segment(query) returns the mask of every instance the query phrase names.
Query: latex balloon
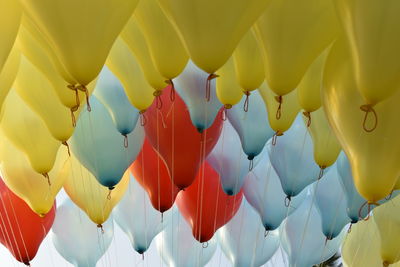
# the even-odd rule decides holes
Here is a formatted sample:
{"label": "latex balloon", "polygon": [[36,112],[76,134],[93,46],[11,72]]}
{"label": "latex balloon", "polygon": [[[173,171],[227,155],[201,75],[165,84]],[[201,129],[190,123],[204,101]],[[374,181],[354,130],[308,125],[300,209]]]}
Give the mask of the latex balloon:
{"label": "latex balloon", "polygon": [[[359,108],[364,102],[364,100],[358,91],[354,76],[350,54],[345,41],[341,39],[336,42],[327,60],[324,76],[323,102],[328,120],[343,149],[346,153],[352,167],[354,182],[358,192],[370,203],[376,202],[384,198],[391,193],[400,175],[400,169],[398,165],[397,157],[400,156],[400,143],[394,142],[383,142],[383,140],[395,140],[400,132],[400,125],[392,122],[397,120],[397,113],[400,112],[400,108],[397,104],[400,98],[400,91],[388,99],[374,106],[374,110],[380,118],[379,123],[379,127],[372,132],[366,132],[360,129],[359,123],[363,120],[363,114],[359,112]],[[366,124],[369,125],[374,122],[367,119]]]}
{"label": "latex balloon", "polygon": [[[341,147],[337,140],[337,139],[329,124],[324,111],[323,108],[321,108],[309,115],[310,117],[305,119],[305,123],[309,126],[308,130],[312,139],[314,147],[314,159],[318,166],[323,169],[332,165],[336,160],[341,150]],[[309,119],[312,118],[313,123],[309,124]]]}
{"label": "latex balloon", "polygon": [[160,97],[163,104],[159,110],[155,102],[145,114],[146,118],[146,122],[144,126],[147,138],[151,144],[157,151],[164,160],[168,168],[173,182],[179,189],[183,189],[189,186],[194,180],[200,166],[203,161],[211,151],[217,142],[221,132],[222,120],[218,119],[214,121],[213,125],[201,134],[196,129],[191,123],[189,113],[185,104],[178,94],[173,102],[169,96],[171,89],[167,89]]}
{"label": "latex balloon", "polygon": [[274,132],[269,125],[267,118],[267,111],[263,101],[259,93],[256,90],[252,95],[248,105],[248,111],[243,110],[244,103],[249,100],[244,96],[239,104],[235,106],[231,109],[226,111],[227,116],[230,122],[238,134],[239,135],[244,153],[247,155],[249,160],[251,160],[255,157],[260,154],[269,138],[273,136]]}
{"label": "latex balloon", "polygon": [[0,109],[1,111],[2,107],[4,101],[8,94],[12,86],[17,75],[18,70],[20,62],[20,53],[17,47],[18,46],[14,46],[9,55],[6,62],[5,63],[2,70],[0,72]]}
{"label": "latex balloon", "polygon": [[151,58],[158,72],[166,79],[171,81],[171,80],[179,75],[183,70],[188,60],[188,55],[177,33],[161,9],[157,0],[149,0],[147,1],[140,1],[135,11],[134,15],[138,24],[141,28],[148,45]]}
{"label": "latex balloon", "polygon": [[220,177],[222,187],[225,193],[229,195],[235,195],[241,190],[246,176],[252,167],[257,166],[259,157],[258,156],[254,162],[249,162],[245,153],[244,153],[240,144],[240,139],[235,130],[232,126],[229,121],[225,121],[221,135],[216,145],[207,158],[208,163],[217,171]]}
{"label": "latex balloon", "polygon": [[200,133],[212,125],[221,107],[221,104],[216,96],[214,79],[210,81],[210,94],[208,100],[203,97],[207,79],[207,74],[205,73],[190,61],[189,62],[185,69],[179,77],[174,80],[176,90],[185,103],[189,111],[192,123]]}
{"label": "latex balloon", "polygon": [[243,94],[242,89],[236,79],[236,72],[232,56],[216,73],[220,76],[216,82],[216,94],[219,101],[223,104],[225,109],[230,109],[234,105],[238,103],[242,98]]}
{"label": "latex balloon", "polygon": [[54,246],[59,254],[66,260],[75,266],[95,266],[98,261],[108,249],[112,241],[114,233],[112,219],[108,220],[103,226],[103,231],[102,235],[93,225],[87,216],[76,206],[69,200],[66,200],[58,207],[55,221],[50,234]]}
{"label": "latex balloon", "polygon": [[218,231],[218,240],[224,254],[235,267],[248,266],[261,266],[267,262],[275,253],[279,246],[279,235],[277,231],[266,233],[263,226],[258,219],[258,216],[256,212],[245,199],[243,201],[240,208],[232,220]]}
{"label": "latex balloon", "polygon": [[[114,213],[114,219],[120,227],[126,234],[128,236],[134,250],[141,254],[146,252],[155,236],[162,231],[166,224],[163,221],[163,217],[157,210],[153,209],[151,202],[143,188],[139,184],[131,175],[129,187],[121,201],[116,207]],[[168,212],[163,216],[168,217]]]}
{"label": "latex balloon", "polygon": [[52,227],[55,215],[55,205],[48,214],[43,217],[41,217],[34,213],[24,201],[16,196],[12,191],[7,188],[3,181],[0,180],[0,199],[1,203],[0,208],[0,241],[13,255],[17,260],[29,266],[30,261],[34,259],[41,243],[46,236],[51,227]]}
{"label": "latex balloon", "polygon": [[226,0],[219,2],[217,6],[213,0],[203,0],[189,1],[181,0],[177,1],[167,0],[158,0],[159,4],[178,31],[191,58],[195,64],[206,72],[212,74],[218,70],[230,57],[243,35],[247,32],[264,10],[270,1],[256,0],[245,1],[237,0]]}
{"label": "latex balloon", "polygon": [[124,136],[126,136],[131,133],[134,129],[137,123],[139,114],[138,110],[133,107],[128,100],[123,88],[119,81],[107,67],[104,67],[100,75],[95,91],[95,95],[102,103],[106,107],[109,112],[118,131]]}
{"label": "latex balloon", "polygon": [[169,219],[170,223],[165,228],[156,238],[157,250],[163,261],[168,267],[179,266],[189,267],[192,266],[205,266],[212,258],[217,248],[217,240],[214,238],[207,242],[207,246],[201,244],[192,236],[191,229],[189,225],[175,207],[172,211]]}
{"label": "latex balloon", "polygon": [[64,188],[70,199],[86,213],[92,221],[100,227],[109,217],[114,207],[121,199],[127,190],[129,182],[129,174],[127,172],[119,183],[115,187],[112,191],[109,190],[105,187],[99,184],[94,176],[83,166],[79,162],[73,155],[63,167],[60,174],[65,179]]}
{"label": "latex balloon", "polygon": [[281,244],[287,254],[288,254],[290,266],[303,267],[308,267],[323,262],[331,257],[338,251],[344,236],[344,231],[336,238],[327,241],[321,230],[321,220],[317,210],[312,202],[312,197],[310,194],[296,211],[287,218],[280,229],[280,234]]}
{"label": "latex balloon", "polygon": [[[92,96],[91,98],[92,112],[83,111],[77,125],[76,130],[70,142],[74,154],[77,158],[96,178],[100,184],[107,187],[111,190],[121,179],[125,171],[135,159],[141,148],[144,140],[144,131],[138,122],[135,128],[127,137],[128,147],[124,147],[123,142],[124,137],[115,129],[112,119],[105,106],[98,101],[96,97]],[[134,112],[131,116],[135,116]]]}
{"label": "latex balloon", "polygon": [[151,202],[154,208],[162,213],[168,210],[173,206],[178,190],[171,180],[167,166],[163,160],[151,145],[146,137],[141,151],[134,162],[129,168],[134,177],[147,192]]}
{"label": "latex balloon", "polygon": [[139,111],[144,112],[152,103],[154,98],[153,93],[153,89],[147,81],[135,58],[124,41],[118,38],[112,48],[106,63],[108,67],[121,82],[128,98],[132,105],[136,107]]}
{"label": "latex balloon", "polygon": [[[84,6],[80,0],[75,0],[59,3],[49,0],[39,2],[34,0],[23,0],[24,11],[28,14],[37,25],[41,32],[48,38],[56,53],[65,68],[71,75],[83,88],[96,78],[104,64],[113,43],[132,14],[137,4],[137,0],[132,1],[118,0],[111,2],[107,0],[88,0]],[[74,14],[74,19],[71,19],[71,14]]]}
{"label": "latex balloon", "polygon": [[271,163],[278,176],[280,179],[283,190],[289,199],[294,196],[298,195],[305,187],[321,178],[323,173],[313,159],[313,145],[310,137],[300,115],[299,115],[289,130],[280,138],[278,142],[274,145],[272,139],[269,140],[267,144],[267,149]]}
{"label": "latex balloon", "polygon": [[321,216],[322,230],[327,239],[331,239],[337,237],[341,232],[345,225],[350,222],[346,212],[346,203],[345,194],[340,184],[339,175],[337,171],[336,166],[334,166],[328,170],[324,178],[319,182],[314,184],[315,202],[317,208]]}
{"label": "latex balloon", "polygon": [[268,154],[264,152],[260,156],[259,164],[247,175],[243,188],[243,192],[247,200],[250,204],[258,213],[262,223],[266,231],[272,231],[277,229],[285,218],[293,212],[302,202],[307,194],[307,189],[305,189],[297,196],[292,198],[290,203],[285,203],[284,200],[286,196],[283,190],[278,176],[272,166]]}
{"label": "latex balloon", "polygon": [[218,173],[214,170],[208,162],[204,162],[198,173],[196,179],[190,187],[183,191],[181,191],[177,198],[177,204],[180,211],[186,220],[191,225],[193,237],[201,243],[209,241],[217,230],[231,220],[238,210],[242,201],[243,193],[240,192],[234,196],[229,196],[223,192],[220,182]]}
{"label": "latex balloon", "polygon": [[3,108],[3,115],[1,123],[1,127],[4,133],[11,142],[20,150],[26,154],[33,169],[38,173],[47,176],[53,167],[60,144],[60,143],[53,138],[49,132],[44,122],[32,111],[29,108],[18,95],[15,90],[11,90],[6,99]]}

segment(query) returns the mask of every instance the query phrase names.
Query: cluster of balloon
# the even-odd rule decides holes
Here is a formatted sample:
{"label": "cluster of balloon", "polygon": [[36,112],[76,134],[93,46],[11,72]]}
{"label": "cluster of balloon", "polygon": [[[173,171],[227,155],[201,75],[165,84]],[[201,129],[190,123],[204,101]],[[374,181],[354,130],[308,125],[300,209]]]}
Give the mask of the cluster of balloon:
{"label": "cluster of balloon", "polygon": [[211,239],[217,230],[231,220],[238,210],[242,201],[243,195],[241,191],[234,196],[227,195],[223,190],[220,183],[219,175],[211,166],[207,161],[200,168],[196,178],[192,185],[183,191],[180,192],[176,200],[177,205],[180,211],[186,220],[191,225],[194,238],[202,243],[205,243]]}
{"label": "cluster of balloon", "polygon": [[46,215],[42,216],[35,214],[25,202],[14,194],[5,184],[0,178],[0,199],[1,203],[0,208],[0,241],[10,252],[17,260],[29,266],[31,261],[34,259],[41,243],[46,236],[53,224],[56,210],[55,205],[55,201],[51,210]]}
{"label": "cluster of balloon", "polygon": [[235,267],[246,266],[262,266],[275,254],[280,244],[278,231],[274,231],[265,233],[264,228],[258,219],[258,214],[249,204],[246,200],[243,200],[240,208],[232,220],[218,231],[218,240],[223,252]]}
{"label": "cluster of balloon", "polygon": [[56,217],[50,235],[55,248],[63,258],[75,266],[95,266],[97,262],[103,255],[106,252],[112,241],[114,233],[114,227],[111,218],[104,225],[104,231],[101,235],[97,229],[93,227],[93,223],[89,219],[82,211],[69,200],[65,200],[57,209]]}

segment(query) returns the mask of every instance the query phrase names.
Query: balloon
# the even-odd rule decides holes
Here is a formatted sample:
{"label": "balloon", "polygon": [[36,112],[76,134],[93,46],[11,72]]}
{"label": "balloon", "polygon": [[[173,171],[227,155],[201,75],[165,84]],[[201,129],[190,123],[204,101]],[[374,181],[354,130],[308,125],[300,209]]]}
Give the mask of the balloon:
{"label": "balloon", "polygon": [[179,33],[186,48],[191,58],[195,64],[206,72],[212,74],[218,70],[229,58],[242,37],[250,28],[261,14],[270,1],[258,0],[243,1],[239,0],[227,0],[221,1],[217,4],[212,0],[197,0],[193,1],[179,0],[158,0],[159,4],[175,27]]}
{"label": "balloon", "polygon": [[277,229],[288,215],[292,214],[297,207],[301,204],[307,194],[307,190],[303,190],[298,196],[292,198],[291,203],[285,203],[284,198],[285,200],[286,195],[283,191],[279,178],[272,166],[269,158],[268,153],[263,152],[260,156],[259,162],[252,171],[247,174],[243,188],[243,192],[248,202],[258,213],[266,231],[272,231]]}
{"label": "balloon", "polygon": [[151,145],[146,137],[141,151],[134,162],[129,168],[134,177],[147,192],[151,202],[154,208],[162,213],[168,210],[173,206],[178,190],[174,184],[172,183],[168,169],[165,163],[159,155]]}
{"label": "balloon", "polygon": [[238,134],[239,135],[244,153],[247,155],[249,160],[251,160],[255,157],[260,154],[269,138],[271,138],[274,133],[270,127],[267,118],[267,111],[263,101],[259,93],[255,91],[252,96],[247,111],[243,110],[244,103],[247,101],[245,95],[241,100],[240,104],[235,106],[231,109],[226,111],[227,116],[230,122]]}
{"label": "balloon", "polygon": [[220,176],[221,184],[224,191],[227,195],[236,195],[241,190],[246,176],[250,171],[249,167],[257,166],[259,157],[258,156],[254,162],[249,162],[246,155],[243,151],[240,145],[240,139],[236,132],[228,120],[224,124],[221,135],[216,145],[207,158],[208,163],[213,167]]}
{"label": "balloon", "polygon": [[60,144],[61,143],[57,141],[52,137],[43,121],[32,111],[28,107],[18,95],[15,90],[11,90],[6,99],[3,108],[3,114],[1,123],[1,127],[4,133],[11,142],[20,150],[26,154],[33,169],[38,173],[47,176],[53,167]]}
{"label": "balloon", "polygon": [[308,267],[323,262],[331,257],[338,251],[344,236],[344,231],[338,237],[327,241],[321,230],[321,220],[316,208],[312,202],[312,197],[310,194],[294,213],[289,216],[282,225],[280,229],[280,237],[282,246],[288,255],[290,264],[289,266],[304,267]]}
{"label": "balloon", "polygon": [[[29,15],[36,24],[40,30],[48,39],[60,60],[72,77],[82,86],[84,91],[86,91],[85,86],[95,79],[100,72],[105,62],[112,45],[122,29],[132,14],[137,4],[137,0],[130,1],[120,0],[113,1],[103,0],[87,0],[83,6],[81,0],[74,0],[58,3],[51,0],[40,1],[30,0],[21,0],[24,10]],[[72,20],[70,14],[74,14]]]}
{"label": "balloon", "polygon": [[279,235],[277,231],[269,232],[265,233],[264,227],[257,218],[258,216],[256,212],[245,199],[243,201],[239,210],[229,223],[228,223],[218,231],[218,240],[224,254],[235,267],[246,266],[263,266],[275,253],[279,246]]}
{"label": "balloon", "polygon": [[176,77],[182,72],[186,65],[188,60],[188,55],[177,33],[161,9],[157,0],[148,0],[146,1],[140,1],[135,11],[134,15],[138,24],[141,28],[144,36],[147,42],[152,61],[158,72],[166,79],[171,81],[172,79]]}
{"label": "balloon", "polygon": [[192,235],[190,226],[182,217],[175,206],[169,216],[170,222],[160,234],[156,238],[157,250],[163,261],[168,267],[180,266],[184,267],[199,266],[205,266],[213,256],[217,248],[217,242],[215,238],[208,241],[207,246],[203,244],[198,243],[196,239]]}
{"label": "balloon", "polygon": [[3,103],[9,92],[13,84],[17,74],[20,62],[20,54],[19,49],[15,46],[14,46],[9,55],[6,62],[5,63],[2,70],[0,72],[0,110],[2,109]]}
{"label": "balloon", "polygon": [[220,187],[219,175],[211,166],[208,162],[205,162],[199,171],[195,180],[192,185],[183,191],[181,191],[177,198],[177,204],[180,211],[186,220],[191,225],[193,237],[201,243],[209,241],[217,230],[231,220],[231,218],[235,215],[239,208],[244,194],[240,192],[234,196],[229,196],[223,192],[221,185]]}
{"label": "balloon", "polygon": [[12,191],[7,188],[3,181],[0,180],[0,199],[1,203],[0,208],[0,241],[13,255],[17,260],[29,266],[29,262],[35,257],[41,243],[52,226],[55,215],[55,205],[47,215],[41,217],[34,213],[24,201],[16,196]]}
{"label": "balloon", "polygon": [[[380,116],[379,127],[372,132],[366,132],[359,128],[359,122],[363,120],[363,114],[359,112],[359,108],[365,101],[358,92],[350,59],[350,52],[346,44],[345,40],[340,39],[335,44],[328,57],[324,74],[324,79],[323,102],[328,120],[338,140],[349,159],[351,165],[355,185],[358,191],[370,204],[378,201],[384,198],[391,193],[400,175],[400,171],[397,158],[400,157],[400,143],[395,141],[400,132],[400,125],[393,122],[397,121],[397,115],[400,111],[400,106],[397,104],[400,98],[400,91],[388,99],[374,106],[375,113]],[[370,125],[371,120],[367,120],[365,124]]]}
{"label": "balloon", "polygon": [[317,209],[321,217],[322,230],[327,239],[331,240],[339,235],[346,224],[350,222],[349,218],[347,217],[346,210],[345,194],[340,184],[339,175],[335,166],[328,170],[324,178],[318,182],[314,184],[315,202]]}
{"label": "balloon", "polygon": [[78,267],[83,266],[96,266],[97,261],[102,257],[109,247],[112,241],[114,233],[112,219],[108,220],[103,226],[103,232],[101,235],[86,215],[76,206],[70,201],[70,200],[66,200],[58,207],[56,216],[50,236],[55,248],[62,257],[73,265]]}
{"label": "balloon", "polygon": [[[135,159],[141,148],[144,140],[144,131],[138,122],[133,132],[128,135],[126,141],[129,145],[125,148],[122,142],[123,138],[115,128],[111,117],[106,108],[95,96],[91,97],[92,112],[83,111],[77,125],[76,130],[71,140],[72,151],[79,161],[95,176],[99,183],[111,190],[121,179],[125,171]],[[135,116],[134,112],[131,116]]]}
{"label": "balloon", "polygon": [[100,75],[95,91],[95,95],[102,103],[106,107],[109,112],[118,131],[124,136],[126,136],[131,133],[134,129],[137,123],[139,112],[138,114],[138,110],[133,107],[128,100],[123,88],[119,81],[107,67],[104,67]]}
{"label": "balloon", "polygon": [[198,69],[190,60],[183,73],[174,80],[176,90],[186,105],[189,111],[192,123],[200,133],[209,128],[213,123],[222,105],[216,97],[215,88],[215,81],[211,80],[210,83],[210,99],[208,100],[203,97],[205,85],[207,78],[207,74]]}
{"label": "balloon", "polygon": [[[126,234],[128,236],[134,250],[141,254],[147,251],[152,241],[156,235],[162,231],[165,226],[162,215],[152,207],[150,200],[137,181],[131,176],[129,187],[121,201],[116,207],[114,213],[114,219],[120,227]],[[167,217],[168,213],[163,216]]]}
{"label": "balloon", "polygon": [[111,50],[108,58],[106,62],[107,66],[120,81],[131,104],[136,107],[139,111],[144,112],[152,103],[154,98],[153,94],[153,90],[146,80],[135,58],[130,51],[126,43],[120,38],[118,38]]}
{"label": "balloon", "polygon": [[280,138],[278,142],[274,145],[271,138],[267,144],[267,149],[271,163],[281,182],[282,188],[288,199],[297,195],[306,187],[310,184],[318,180],[323,173],[313,159],[313,145],[310,137],[300,115],[298,115],[295,121],[289,130]]}
{"label": "balloon", "polygon": [[238,103],[242,98],[243,94],[242,89],[236,79],[236,75],[234,63],[232,56],[216,73],[220,76],[216,82],[216,94],[219,101],[223,104],[225,109],[230,109],[234,105]]}
{"label": "balloon", "polygon": [[196,129],[191,123],[187,107],[177,93],[175,100],[171,101],[169,95],[171,89],[166,89],[166,92],[159,97],[163,104],[159,110],[155,103],[146,111],[145,116],[147,116],[146,122],[144,126],[147,138],[151,144],[157,151],[164,160],[168,168],[173,182],[179,189],[183,189],[189,186],[194,180],[200,166],[203,161],[211,151],[217,142],[221,132],[222,120],[218,119],[214,121],[213,125],[201,134]]}

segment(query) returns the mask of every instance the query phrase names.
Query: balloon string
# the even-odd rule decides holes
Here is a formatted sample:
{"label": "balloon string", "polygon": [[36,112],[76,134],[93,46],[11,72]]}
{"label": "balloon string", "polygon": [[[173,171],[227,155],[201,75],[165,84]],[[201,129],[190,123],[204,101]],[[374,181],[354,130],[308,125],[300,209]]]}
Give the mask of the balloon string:
{"label": "balloon string", "polygon": [[171,85],[170,98],[171,102],[174,102],[175,100],[175,87],[173,82],[172,79],[167,80],[165,82],[169,85]]}
{"label": "balloon string", "polygon": [[143,126],[145,126],[147,122],[146,116],[145,115],[145,111],[147,110],[143,110],[139,112],[140,121],[140,125]]}
{"label": "balloon string", "polygon": [[43,173],[42,175],[46,178],[48,183],[49,187],[51,186],[50,178],[48,174],[49,173]]}
{"label": "balloon string", "polygon": [[76,88],[79,90],[85,93],[86,100],[87,106],[87,111],[90,112],[91,112],[91,108],[89,100],[89,93],[86,87],[87,86],[81,85],[80,85]]}
{"label": "balloon string", "polygon": [[157,90],[153,92],[153,95],[156,99],[156,108],[160,110],[161,109],[163,105],[161,97],[162,91],[158,90]]}
{"label": "balloon string", "polygon": [[211,80],[216,78],[220,76],[218,75],[213,73],[211,74],[207,77],[206,84],[206,98],[207,102],[209,102],[211,97]]}
{"label": "balloon string", "polygon": [[68,143],[66,142],[68,141],[63,141],[62,144],[67,147],[67,151],[69,156],[71,156],[70,148]]}
{"label": "balloon string", "polygon": [[244,93],[246,96],[246,98],[244,104],[243,110],[246,112],[248,112],[249,104],[249,97],[251,93],[249,91],[245,91]]}
{"label": "balloon string", "polygon": [[272,137],[272,145],[275,146],[277,142],[277,138],[278,136],[282,136],[284,134],[278,130],[279,131],[276,131],[274,135]]}
{"label": "balloon string", "polygon": [[203,242],[202,244],[202,248],[207,248],[209,245],[208,240],[207,242]]}
{"label": "balloon string", "polygon": [[127,148],[128,148],[128,138],[127,134],[123,134],[124,140],[124,147]]}
{"label": "balloon string", "polygon": [[98,224],[97,227],[98,228],[100,229],[102,234],[106,233],[105,232],[102,224]]}
{"label": "balloon string", "polygon": [[325,168],[327,167],[324,166],[320,166],[320,170],[319,174],[318,179],[319,180],[323,177]]}
{"label": "balloon string", "polygon": [[[372,106],[370,105],[364,105],[360,106],[360,109],[365,112],[365,115],[363,121],[363,129],[367,132],[371,132],[375,130],[377,126],[378,122],[378,117],[376,112]],[[367,123],[368,116],[371,112],[372,113],[374,117],[374,123],[372,127],[373,128],[367,128],[366,122]]]}
{"label": "balloon string", "polygon": [[291,196],[286,196],[284,200],[285,207],[289,207],[291,202]]}
{"label": "balloon string", "polygon": [[278,121],[281,117],[282,113],[282,107],[283,97],[281,96],[275,96],[275,100],[279,103],[276,113],[276,118]]}
{"label": "balloon string", "polygon": [[249,161],[249,171],[252,171],[254,166],[254,160],[252,159],[250,160]]}
{"label": "balloon string", "polygon": [[303,112],[303,115],[308,119],[306,125],[308,127],[310,127],[311,123],[311,113],[307,111]]}

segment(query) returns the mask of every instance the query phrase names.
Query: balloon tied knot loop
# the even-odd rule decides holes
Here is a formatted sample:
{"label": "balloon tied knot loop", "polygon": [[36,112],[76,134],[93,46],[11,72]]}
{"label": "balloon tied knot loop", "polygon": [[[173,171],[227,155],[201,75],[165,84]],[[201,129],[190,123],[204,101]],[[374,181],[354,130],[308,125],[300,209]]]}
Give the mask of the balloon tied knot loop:
{"label": "balloon tied knot loop", "polygon": [[203,242],[202,244],[202,248],[207,248],[209,246],[208,242]]}
{"label": "balloon tied knot loop", "polygon": [[275,100],[279,103],[276,113],[276,118],[278,121],[281,117],[282,113],[282,109],[283,97],[281,96],[275,96]]}
{"label": "balloon tied knot loop", "polygon": [[284,201],[285,207],[289,207],[291,202],[291,196],[286,196]]}
{"label": "balloon tied knot loop", "polygon": [[173,83],[172,79],[168,79],[170,80],[165,80],[166,83],[171,86],[170,97],[171,102],[174,102],[175,100],[175,90],[174,81]]}
{"label": "balloon tied knot loop", "polygon": [[309,127],[310,127],[311,123],[311,113],[307,111],[304,111],[303,114],[307,119],[307,121],[306,126]]}
{"label": "balloon tied knot loop", "polygon": [[320,170],[319,174],[318,179],[319,180],[323,177],[325,169],[326,169],[326,166],[320,166]]}
{"label": "balloon tied knot loop", "polygon": [[85,85],[80,85],[76,88],[79,90],[85,93],[86,100],[87,106],[87,111],[90,112],[91,112],[91,108],[89,100],[89,92]]}
{"label": "balloon tied knot loop", "polygon": [[64,141],[63,140],[62,145],[66,146],[69,157],[71,156],[70,148],[68,143],[66,142],[68,141]]}
{"label": "balloon tied knot loop", "polygon": [[252,160],[249,160],[249,171],[252,171],[254,167],[254,159],[250,159]]}
{"label": "balloon tied knot loop", "polygon": [[116,187],[109,187],[109,191],[107,196],[107,200],[111,200],[111,196],[112,190]]}
{"label": "balloon tied knot loop", "polygon": [[67,88],[75,92],[76,104],[76,106],[73,106],[77,108],[80,106],[80,102],[78,90],[76,86],[71,84],[66,86],[68,87]]}
{"label": "balloon tied knot loop", "polygon": [[100,229],[102,234],[104,234],[104,229],[102,224],[98,224],[97,227],[98,228]]}
{"label": "balloon tied knot loop", "polygon": [[349,227],[347,232],[348,234],[351,233],[353,223],[351,223]]}
{"label": "balloon tied knot loop", "polygon": [[163,105],[161,97],[162,93],[162,91],[161,90],[157,90],[153,92],[153,96],[156,98],[156,108],[160,110],[161,109]]}
{"label": "balloon tied knot loop", "polygon": [[128,142],[128,138],[127,134],[123,134],[124,140],[124,147],[127,148],[128,148],[128,144],[129,146]]}
{"label": "balloon tied knot loop", "polygon": [[382,265],[383,263],[383,267],[389,267],[390,265],[391,264],[387,261],[383,261]]}
{"label": "balloon tied knot loop", "polygon": [[282,132],[278,130],[279,131],[276,131],[274,135],[272,137],[272,145],[275,146],[277,142],[277,138],[278,136],[282,136],[283,134]]}
{"label": "balloon tied knot loop", "polygon": [[42,175],[46,178],[49,186],[50,188],[51,184],[50,178],[48,174],[48,173],[43,173]]}
{"label": "balloon tied knot loop", "polygon": [[244,101],[244,106],[243,108],[244,112],[248,112],[249,104],[249,98],[251,93],[249,92],[251,91],[245,91],[244,93],[246,96],[245,103]]}
{"label": "balloon tied knot loop", "polygon": [[142,261],[144,261],[144,253],[142,253]]}
{"label": "balloon tied knot loop", "polygon": [[393,189],[390,194],[384,199],[386,200],[390,200],[391,199],[393,194]]}
{"label": "balloon tied knot loop", "polygon": [[140,121],[140,125],[143,126],[145,126],[147,122],[147,120],[145,114],[146,110],[143,110],[139,112]]}
{"label": "balloon tied knot loop", "polygon": [[[365,221],[368,221],[370,217],[371,208],[373,205],[376,206],[380,206],[380,204],[376,202],[372,202],[366,201],[366,203],[365,201],[361,207],[360,206],[359,213],[359,218]],[[367,206],[367,211],[368,213],[366,217],[364,218],[362,218],[362,211],[365,206]]]}
{"label": "balloon tied knot loop", "polygon": [[[376,129],[378,122],[378,118],[377,114],[375,110],[372,106],[367,104],[368,105],[364,105],[360,106],[360,109],[365,112],[364,118],[363,121],[363,127],[364,131],[368,132],[368,133],[373,131]],[[368,128],[366,124],[367,124],[368,117],[370,113],[372,113],[374,118],[374,123],[371,128]]]}
{"label": "balloon tied knot loop", "polygon": [[208,78],[207,76],[206,85],[206,94],[205,99],[206,97],[207,102],[209,102],[211,97],[211,80],[215,79],[215,78],[219,77],[219,75],[212,73],[213,74],[209,74]]}
{"label": "balloon tied knot loop", "polygon": [[164,215],[162,211],[161,214],[161,223],[163,223]]}
{"label": "balloon tied knot loop", "polygon": [[269,231],[265,229],[264,236],[265,239],[269,234]]}

